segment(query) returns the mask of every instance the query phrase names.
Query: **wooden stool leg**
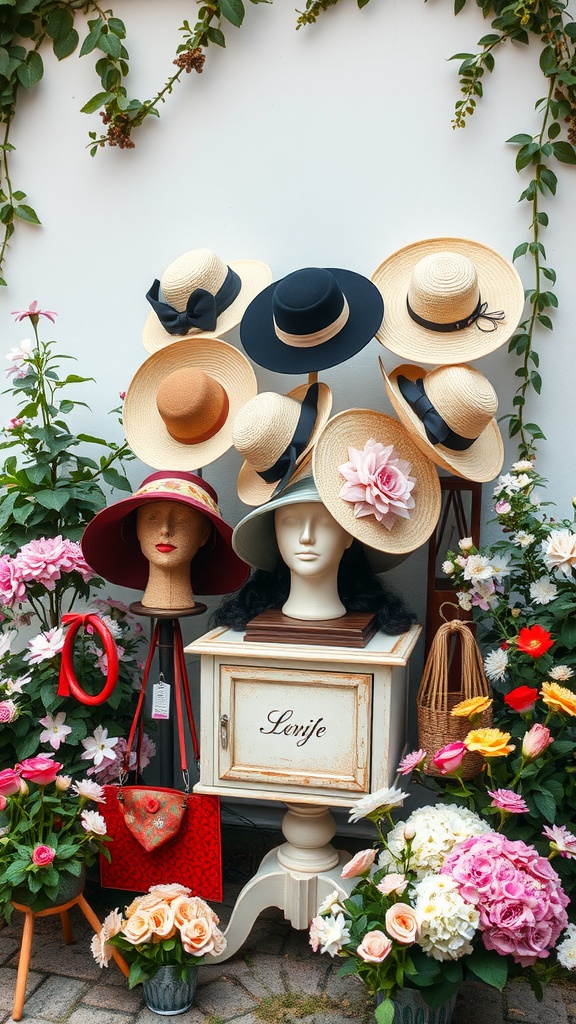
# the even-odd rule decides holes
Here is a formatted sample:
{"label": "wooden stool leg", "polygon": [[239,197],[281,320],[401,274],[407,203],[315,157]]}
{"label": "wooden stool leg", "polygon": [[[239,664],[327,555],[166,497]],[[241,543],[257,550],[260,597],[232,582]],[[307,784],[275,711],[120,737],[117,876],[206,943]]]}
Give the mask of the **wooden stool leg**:
{"label": "wooden stool leg", "polygon": [[71,944],[74,942],[74,938],[70,920],[69,915],[67,911],[62,911],[60,915],[62,925],[63,933],[64,940],[66,944]]}
{"label": "wooden stool leg", "polygon": [[[85,899],[82,894],[78,900],[78,905],[85,917],[91,925],[95,932],[99,935],[102,929],[98,918]],[[126,978],[129,976],[129,968],[126,962],[122,956],[119,950],[113,947],[113,951],[112,956],[121,971]]]}
{"label": "wooden stool leg", "polygon": [[28,974],[34,931],[34,913],[28,909],[25,915],[15,990],[12,1016],[14,1021],[21,1021],[25,998],[26,985]]}

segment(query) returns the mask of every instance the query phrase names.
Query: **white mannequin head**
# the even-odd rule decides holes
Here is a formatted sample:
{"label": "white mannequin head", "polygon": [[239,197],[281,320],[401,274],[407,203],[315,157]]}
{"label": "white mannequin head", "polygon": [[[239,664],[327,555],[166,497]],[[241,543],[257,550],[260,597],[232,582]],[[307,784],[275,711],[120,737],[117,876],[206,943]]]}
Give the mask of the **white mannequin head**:
{"label": "white mannequin head", "polygon": [[283,505],[275,510],[274,517],[275,534],[280,554],[289,569],[291,578],[290,594],[282,609],[284,614],[291,617],[311,620],[338,618],[345,614],[346,610],[339,597],[337,583],[338,570],[342,556],[352,543],[353,538],[336,521],[321,502],[315,500]]}

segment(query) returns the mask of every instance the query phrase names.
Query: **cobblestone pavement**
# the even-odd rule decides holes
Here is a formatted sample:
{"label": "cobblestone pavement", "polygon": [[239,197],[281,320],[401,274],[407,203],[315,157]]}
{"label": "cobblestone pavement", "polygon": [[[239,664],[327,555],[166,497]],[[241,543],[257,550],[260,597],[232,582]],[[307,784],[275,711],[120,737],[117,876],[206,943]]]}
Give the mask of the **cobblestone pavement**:
{"label": "cobblestone pavement", "polygon": [[[373,1004],[355,979],[337,977],[339,962],[312,952],[308,944],[307,933],[294,931],[278,909],[269,909],[258,919],[244,947],[230,961],[200,968],[195,1005],[183,1014],[164,1018],[186,1024],[346,1024],[352,1021],[373,1024]],[[28,1024],[153,1024],[161,1019],[144,1006],[140,986],[131,991],[113,962],[104,971],[94,963],[89,947],[92,932],[77,907],[71,911],[75,942],[67,947],[63,942],[58,916],[37,920],[23,1021]],[[576,986],[550,985],[543,1002],[538,1005],[526,983],[514,982],[503,995],[480,984],[467,984],[460,992],[452,1024],[576,1024]],[[22,921],[21,915],[15,912],[12,922],[0,932],[0,1024],[10,1022]],[[109,902],[118,894],[87,890],[86,897],[100,916],[122,899]],[[229,917],[240,886],[225,885],[225,902],[217,909],[224,923]]]}

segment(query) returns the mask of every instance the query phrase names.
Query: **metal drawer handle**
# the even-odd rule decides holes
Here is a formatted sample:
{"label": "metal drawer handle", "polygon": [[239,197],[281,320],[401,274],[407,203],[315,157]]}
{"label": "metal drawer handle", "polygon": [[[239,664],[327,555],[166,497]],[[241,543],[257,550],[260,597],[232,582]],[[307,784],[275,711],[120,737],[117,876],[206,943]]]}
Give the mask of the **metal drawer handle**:
{"label": "metal drawer handle", "polygon": [[228,734],[229,716],[226,714],[222,714],[220,718],[220,740],[222,749],[227,749],[228,743]]}

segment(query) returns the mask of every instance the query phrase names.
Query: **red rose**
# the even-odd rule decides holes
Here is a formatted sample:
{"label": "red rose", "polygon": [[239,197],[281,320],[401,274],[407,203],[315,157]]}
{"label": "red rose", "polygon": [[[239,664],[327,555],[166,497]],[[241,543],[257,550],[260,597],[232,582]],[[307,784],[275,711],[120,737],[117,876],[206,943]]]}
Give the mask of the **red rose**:
{"label": "red rose", "polygon": [[159,801],[153,798],[149,798],[146,803],[145,808],[148,813],[153,814],[157,812],[160,806]]}
{"label": "red rose", "polygon": [[538,697],[538,689],[522,685],[514,689],[504,696],[504,701],[511,709],[520,713],[524,713],[532,710]]}
{"label": "red rose", "polygon": [[549,632],[545,630],[538,624],[528,628],[522,628],[519,633],[516,643],[518,649],[532,657],[537,658],[543,655],[554,643]]}
{"label": "red rose", "polygon": [[55,779],[60,769],[63,767],[61,763],[55,762],[50,758],[42,755],[38,755],[31,758],[27,758],[15,766],[21,777],[42,786],[52,783]]}

